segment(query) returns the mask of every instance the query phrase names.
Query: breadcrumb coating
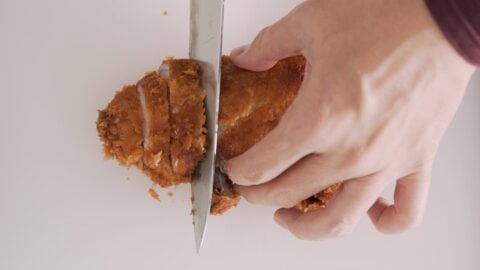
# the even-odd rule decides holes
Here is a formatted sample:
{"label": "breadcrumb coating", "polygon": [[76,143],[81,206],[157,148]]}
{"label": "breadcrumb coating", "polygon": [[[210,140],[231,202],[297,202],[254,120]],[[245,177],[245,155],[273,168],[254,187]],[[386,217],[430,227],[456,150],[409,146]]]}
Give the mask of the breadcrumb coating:
{"label": "breadcrumb coating", "polygon": [[[191,59],[169,59],[164,61],[160,71],[147,73],[135,86],[127,86],[118,92],[104,110],[99,111],[97,129],[103,144],[105,156],[109,158],[116,158],[121,165],[126,166],[134,165],[151,178],[153,182],[163,187],[191,182],[193,172],[205,153],[206,142],[205,129],[205,109],[204,104],[205,94],[201,86],[200,65]],[[220,127],[218,150],[222,159],[227,160],[243,153],[259,141],[277,125],[284,113],[293,101],[299,90],[302,82],[306,63],[302,56],[288,58],[278,62],[272,69],[261,72],[254,72],[241,69],[235,66],[228,57],[222,57],[222,68],[219,121]],[[226,175],[219,172],[216,176],[211,208],[211,214],[222,214],[238,204],[240,197],[233,189],[233,185]],[[325,207],[341,184],[335,184],[296,205],[298,209],[305,212]]]}

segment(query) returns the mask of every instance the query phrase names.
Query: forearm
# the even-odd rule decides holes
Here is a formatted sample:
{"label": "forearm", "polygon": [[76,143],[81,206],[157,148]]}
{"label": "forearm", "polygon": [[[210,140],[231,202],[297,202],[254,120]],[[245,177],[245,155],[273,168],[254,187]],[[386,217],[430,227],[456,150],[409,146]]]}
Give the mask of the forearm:
{"label": "forearm", "polygon": [[426,0],[426,3],[432,15],[446,37],[456,50],[470,63],[477,66],[480,66],[480,0]]}

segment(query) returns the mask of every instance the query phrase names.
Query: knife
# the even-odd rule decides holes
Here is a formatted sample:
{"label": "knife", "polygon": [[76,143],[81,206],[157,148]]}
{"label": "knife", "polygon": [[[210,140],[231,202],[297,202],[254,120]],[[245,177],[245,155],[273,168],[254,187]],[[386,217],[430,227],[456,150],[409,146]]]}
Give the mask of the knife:
{"label": "knife", "polygon": [[223,12],[224,0],[190,0],[190,39],[189,58],[199,61],[201,68],[201,76],[202,86],[206,94],[205,104],[207,120],[206,123],[208,144],[205,157],[199,165],[197,171],[192,180],[191,186],[192,194],[192,206],[194,231],[197,254],[200,250],[206,230],[207,219],[209,215],[211,205],[215,170],[215,164],[217,145],[218,117],[219,105],[220,82],[222,43],[223,19]]}

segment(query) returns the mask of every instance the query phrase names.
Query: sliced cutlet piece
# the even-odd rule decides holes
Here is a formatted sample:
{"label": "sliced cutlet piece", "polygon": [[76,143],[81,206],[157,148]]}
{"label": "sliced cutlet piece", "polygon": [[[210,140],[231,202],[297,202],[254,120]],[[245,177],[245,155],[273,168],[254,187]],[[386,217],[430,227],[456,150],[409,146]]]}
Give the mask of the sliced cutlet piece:
{"label": "sliced cutlet piece", "polygon": [[150,177],[152,181],[163,187],[170,186],[177,183],[176,179],[172,171],[170,159],[170,139],[171,135],[170,131],[168,89],[168,82],[162,78],[157,71],[146,74],[137,84],[137,88],[143,105],[143,111],[145,116],[144,137],[144,155],[143,153],[144,172]]}
{"label": "sliced cutlet piece", "polygon": [[136,86],[129,85],[124,87],[121,91],[117,92],[113,99],[104,110],[100,110],[97,122],[97,130],[100,138],[103,143],[103,150],[106,158],[116,158],[121,165],[126,166],[136,165],[142,167],[143,146],[142,148],[143,137],[142,133],[143,127],[143,115],[139,98]]}
{"label": "sliced cutlet piece", "polygon": [[198,63],[192,60],[184,59],[178,60],[167,60],[163,63],[168,66],[168,78],[170,110],[171,139],[170,144],[170,151],[172,167],[177,179],[178,183],[191,181],[191,177],[195,168],[204,156],[206,143],[205,127],[204,126],[206,121],[204,104],[205,94],[200,85],[200,67]]}

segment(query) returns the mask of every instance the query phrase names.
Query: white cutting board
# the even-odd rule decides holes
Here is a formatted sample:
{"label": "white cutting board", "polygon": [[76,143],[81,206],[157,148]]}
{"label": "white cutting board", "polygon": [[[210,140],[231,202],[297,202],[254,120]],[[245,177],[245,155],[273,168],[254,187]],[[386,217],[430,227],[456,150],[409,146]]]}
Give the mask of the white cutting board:
{"label": "white cutting board", "polygon": [[[121,168],[113,161],[104,161],[95,127],[97,109],[103,108],[122,85],[135,82],[146,71],[155,69],[166,54],[185,58],[188,46],[188,0],[182,0],[117,0],[74,1],[68,0],[0,0],[0,269],[83,269],[210,269],[444,269],[480,269],[480,96],[480,74],[476,74],[460,110],[445,138],[435,165],[431,194],[424,223],[421,228],[401,235],[389,236],[378,234],[365,218],[352,236],[321,242],[304,242],[295,239],[272,221],[273,208],[252,206],[244,202],[224,216],[211,218],[201,255],[195,255],[188,186],[169,189],[175,193],[172,198],[162,191],[160,204],[148,195],[149,180],[134,169]],[[226,0],[224,47],[227,54],[233,47],[250,41],[258,30],[276,20],[300,1],[288,0]]]}

